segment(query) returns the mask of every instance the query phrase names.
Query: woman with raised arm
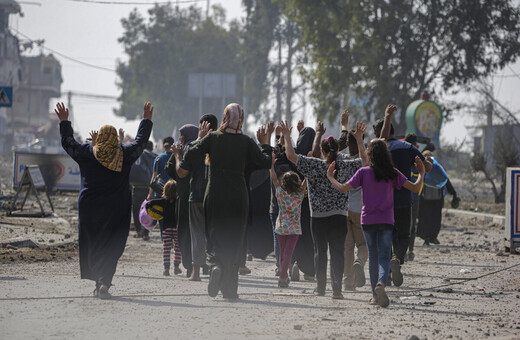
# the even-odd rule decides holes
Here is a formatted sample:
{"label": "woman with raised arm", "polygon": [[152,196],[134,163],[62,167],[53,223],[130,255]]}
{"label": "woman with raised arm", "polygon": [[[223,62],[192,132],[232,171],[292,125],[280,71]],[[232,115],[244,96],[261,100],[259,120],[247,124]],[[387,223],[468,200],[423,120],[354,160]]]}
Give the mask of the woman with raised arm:
{"label": "woman with raised arm", "polygon": [[313,238],[314,252],[314,259],[317,283],[315,294],[319,296],[325,295],[326,285],[327,259],[327,252],[330,248],[331,260],[331,281],[333,293],[332,299],[343,299],[342,290],[342,282],[344,267],[344,245],[347,232],[347,218],[348,196],[336,191],[326,177],[328,165],[335,161],[338,172],[338,179],[345,182],[364,164],[368,161],[365,150],[362,137],[366,128],[365,124],[358,122],[356,128],[353,132],[357,142],[361,159],[349,160],[336,160],[339,149],[338,141],[331,136],[321,141],[320,146],[324,160],[297,154],[292,146],[290,138],[290,129],[285,123],[281,122],[283,136],[288,160],[295,164],[298,170],[307,180],[308,191],[310,204],[311,224],[311,230]]}
{"label": "woman with raised arm", "polygon": [[111,298],[109,291],[116,269],[117,263],[124,250],[129,232],[131,213],[131,194],[129,180],[129,175],[131,167],[144,150],[152,129],[153,106],[148,102],[145,103],[141,122],[134,142],[129,145],[121,145],[118,139],[117,131],[113,126],[105,125],[99,130],[96,137],[95,146],[88,144],[80,144],[74,138],[68,110],[63,103],[57,103],[55,111],[60,121],[61,142],[65,151],[78,163],[81,173],[81,186],[78,203],[79,219],[79,249],[81,278],[95,281],[96,285],[94,296],[103,299]]}
{"label": "woman with raised arm", "polygon": [[199,134],[207,135],[199,141],[193,143],[184,155],[183,162],[191,162],[209,155],[210,169],[210,176],[204,199],[204,204],[208,241],[211,247],[208,251],[208,258],[211,265],[210,281],[208,287],[208,296],[215,297],[221,290],[224,298],[238,299],[238,272],[240,248],[244,239],[249,208],[249,200],[244,173],[245,165],[249,163],[268,170],[271,166],[271,148],[269,144],[269,137],[265,127],[258,130],[257,135],[261,148],[247,135],[242,134],[242,126],[244,118],[244,111],[240,105],[234,103],[226,106],[221,124],[218,130],[207,134],[208,130],[201,127]]}

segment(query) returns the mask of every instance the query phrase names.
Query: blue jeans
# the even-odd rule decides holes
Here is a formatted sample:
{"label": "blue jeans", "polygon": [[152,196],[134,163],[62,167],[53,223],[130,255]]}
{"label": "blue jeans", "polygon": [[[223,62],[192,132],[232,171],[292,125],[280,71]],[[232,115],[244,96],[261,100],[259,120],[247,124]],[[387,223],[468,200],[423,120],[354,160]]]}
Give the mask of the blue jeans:
{"label": "blue jeans", "polygon": [[368,249],[369,257],[369,270],[371,286],[373,295],[375,295],[375,288],[377,283],[381,282],[386,286],[390,268],[390,261],[393,232],[393,226],[389,224],[370,224],[368,225],[362,225]]}
{"label": "blue jeans", "polygon": [[274,242],[274,249],[276,261],[276,267],[280,268],[280,260],[279,262],[280,256],[280,248],[277,236],[276,235],[274,232],[276,226],[276,222],[278,215],[279,214],[270,213],[270,217],[272,225]]}

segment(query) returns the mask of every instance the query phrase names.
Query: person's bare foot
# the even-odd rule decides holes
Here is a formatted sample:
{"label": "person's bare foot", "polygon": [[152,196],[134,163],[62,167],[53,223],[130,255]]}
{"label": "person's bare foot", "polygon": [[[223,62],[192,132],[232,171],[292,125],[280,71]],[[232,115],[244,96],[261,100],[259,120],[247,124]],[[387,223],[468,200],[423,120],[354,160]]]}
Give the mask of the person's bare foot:
{"label": "person's bare foot", "polygon": [[187,279],[190,281],[201,281],[200,274],[200,266],[193,265],[192,270],[191,276]]}

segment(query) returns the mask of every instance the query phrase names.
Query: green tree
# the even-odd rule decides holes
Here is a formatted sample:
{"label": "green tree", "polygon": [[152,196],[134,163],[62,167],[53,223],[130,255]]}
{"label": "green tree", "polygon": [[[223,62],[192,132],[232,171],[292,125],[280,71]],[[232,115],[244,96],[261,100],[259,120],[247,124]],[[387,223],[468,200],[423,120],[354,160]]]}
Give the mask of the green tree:
{"label": "green tree", "polygon": [[269,82],[268,78],[269,70],[269,53],[273,45],[275,29],[279,21],[280,12],[277,4],[269,0],[242,0],[246,10],[246,21],[243,32],[243,39],[242,54],[244,65],[245,81],[244,90],[248,99],[247,108],[250,112],[257,112],[261,104],[266,100],[269,89]]}
{"label": "green tree", "polygon": [[[418,99],[421,92],[426,89],[433,93],[449,90],[485,76],[503,67],[517,58],[520,52],[520,10],[509,0],[448,0],[444,1],[428,0],[405,1],[389,0],[340,0],[336,1],[314,0],[289,0],[289,16],[301,26],[305,43],[313,66],[307,78],[312,84],[316,110],[319,117],[335,118],[340,111],[341,106],[361,101],[368,117],[375,111],[379,117],[388,103],[395,103],[404,110],[411,101]],[[403,111],[395,123],[397,132],[405,132],[405,116]]]}
{"label": "green tree", "polygon": [[[119,62],[117,70],[121,92],[119,99],[120,106],[115,114],[132,119],[136,118],[145,100],[150,100],[155,106],[155,115],[154,136],[158,139],[171,134],[174,128],[184,124],[197,122],[199,117],[199,99],[188,97],[188,78],[190,73],[232,73],[237,75],[237,94],[235,98],[225,98],[229,102],[240,102],[242,95],[242,64],[240,39],[241,30],[237,22],[232,22],[226,27],[225,11],[220,7],[213,7],[213,16],[204,19],[199,8],[193,6],[186,9],[181,9],[170,4],[156,5],[148,11],[149,17],[146,21],[136,9],[121,21],[125,32],[119,40],[129,60]],[[205,98],[202,102],[203,113],[210,112],[219,116],[223,110],[223,98]]]}

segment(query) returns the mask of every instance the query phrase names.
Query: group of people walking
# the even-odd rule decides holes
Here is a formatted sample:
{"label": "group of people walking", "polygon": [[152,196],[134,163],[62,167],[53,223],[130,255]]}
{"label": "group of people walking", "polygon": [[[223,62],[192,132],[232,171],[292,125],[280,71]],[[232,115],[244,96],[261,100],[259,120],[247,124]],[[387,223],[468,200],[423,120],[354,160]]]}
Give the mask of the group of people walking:
{"label": "group of people walking", "polygon": [[[139,198],[149,201],[146,206],[158,216],[163,244],[164,275],[170,275],[170,252],[174,249],[174,274],[181,273],[180,262],[186,269],[190,281],[200,281],[200,269],[209,268],[208,295],[214,297],[221,293],[225,299],[238,299],[238,272],[244,256],[246,232],[250,211],[249,175],[256,170],[269,171],[272,187],[270,215],[272,222],[279,288],[289,287],[291,276],[301,269],[307,279],[316,278],[315,295],[326,295],[328,256],[330,252],[330,277],[333,299],[343,299],[342,290],[353,290],[365,284],[364,265],[368,261],[372,294],[370,304],[386,307],[390,303],[384,287],[390,283],[400,286],[403,282],[402,268],[411,242],[413,192],[420,192],[426,174],[432,167],[431,157],[426,159],[415,146],[405,141],[395,139],[391,118],[397,107],[389,104],[384,117],[373,125],[375,137],[365,149],[365,123],[357,122],[354,129],[348,130],[349,113],[345,110],[341,116],[341,135],[337,138],[331,136],[324,138],[326,128],[319,121],[315,130],[298,122],[299,138],[294,148],[291,138],[291,127],[285,122],[271,122],[258,128],[255,141],[243,133],[244,112],[240,104],[226,105],[220,126],[216,116],[207,114],[200,118],[199,127],[188,124],[180,129],[180,143],[175,144],[171,136],[163,140],[164,153],[155,158],[151,178],[161,175],[165,182],[163,192],[155,194],[151,187],[144,199],[142,186]],[[59,117],[63,148],[80,165],[82,184],[79,199],[79,232],[81,277],[96,281],[95,297],[110,298],[108,293],[118,260],[124,249],[130,226],[131,193],[129,182],[130,169],[146,147],[152,128],[153,105],[145,103],[141,122],[135,140],[127,145],[120,144],[115,127],[103,126],[96,137],[96,144],[80,144],[75,141],[67,110],[63,104],[58,104],[55,111]],[[136,220],[137,234],[147,240],[148,235]],[[274,146],[270,142],[275,132]],[[341,152],[348,147],[349,154]],[[410,181],[415,171],[415,181]],[[134,200],[134,206],[142,203]]]}

